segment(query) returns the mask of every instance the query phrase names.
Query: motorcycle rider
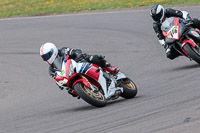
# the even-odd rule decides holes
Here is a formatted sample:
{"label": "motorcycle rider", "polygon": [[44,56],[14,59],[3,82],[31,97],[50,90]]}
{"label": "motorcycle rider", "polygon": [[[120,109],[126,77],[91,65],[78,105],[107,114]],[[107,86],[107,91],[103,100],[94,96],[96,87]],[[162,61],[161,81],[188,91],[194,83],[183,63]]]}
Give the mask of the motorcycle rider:
{"label": "motorcycle rider", "polygon": [[200,29],[200,20],[195,18],[193,19],[192,20],[187,11],[183,11],[177,10],[171,8],[163,9],[165,8],[161,5],[159,4],[154,4],[151,8],[150,10],[150,14],[153,20],[154,20],[153,27],[154,31],[155,31],[161,45],[162,46],[166,49],[165,50],[167,58],[171,59],[172,60],[181,55],[171,46],[166,43],[164,39],[166,38],[162,35],[161,26],[165,19],[171,17],[177,17],[182,18],[184,19],[192,22],[192,27]]}
{"label": "motorcycle rider", "polygon": [[[99,55],[91,55],[84,53],[79,49],[74,49],[66,47],[60,48],[62,49],[57,49],[57,48],[54,43],[46,42],[48,43],[44,43],[40,48],[40,55],[44,61],[50,65],[49,68],[49,75],[53,77],[57,76],[56,75],[56,71],[59,70],[61,71],[62,68],[61,68],[63,60],[65,60],[65,58],[68,54],[69,58],[69,59],[73,59],[77,62],[82,62],[86,61],[97,65],[105,69],[114,75],[118,73],[119,69],[119,68],[113,66],[103,58],[105,58],[105,56]],[[63,87],[62,85],[66,84],[66,80],[65,79],[60,81],[57,84],[60,88],[62,91]],[[70,91],[69,93],[71,94]]]}

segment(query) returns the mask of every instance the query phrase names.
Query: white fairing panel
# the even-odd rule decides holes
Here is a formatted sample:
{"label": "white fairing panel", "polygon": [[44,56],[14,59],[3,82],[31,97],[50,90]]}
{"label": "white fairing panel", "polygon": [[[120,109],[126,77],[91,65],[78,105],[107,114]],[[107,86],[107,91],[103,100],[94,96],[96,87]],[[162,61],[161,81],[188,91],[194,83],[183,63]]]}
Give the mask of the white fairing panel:
{"label": "white fairing panel", "polygon": [[90,64],[86,62],[81,62],[83,63],[76,63],[76,72],[79,73],[86,73],[85,69],[86,70],[88,70],[88,69],[90,66]]}
{"label": "white fairing panel", "polygon": [[79,73],[81,69],[81,67],[83,63],[76,63],[76,72]]}
{"label": "white fairing panel", "polygon": [[76,67],[76,65],[77,63],[73,60],[71,60],[72,66],[73,64],[73,69],[77,68]]}
{"label": "white fairing panel", "polygon": [[103,75],[103,73],[104,72],[100,71],[100,75],[98,81],[103,89],[104,93],[105,93],[105,97],[107,97],[107,91],[106,80]]}
{"label": "white fairing panel", "polygon": [[121,72],[118,72],[117,76],[117,80],[124,78],[127,78],[126,75]]}

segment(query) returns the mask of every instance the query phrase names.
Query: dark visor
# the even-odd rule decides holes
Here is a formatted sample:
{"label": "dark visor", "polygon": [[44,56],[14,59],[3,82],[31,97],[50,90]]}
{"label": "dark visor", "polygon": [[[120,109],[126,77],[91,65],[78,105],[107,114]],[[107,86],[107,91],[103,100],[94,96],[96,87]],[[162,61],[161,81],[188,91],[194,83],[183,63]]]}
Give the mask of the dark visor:
{"label": "dark visor", "polygon": [[155,20],[153,21],[159,22],[162,17],[163,13],[162,9],[158,14],[154,15],[152,15],[152,18]]}
{"label": "dark visor", "polygon": [[54,52],[53,48],[52,50],[45,54],[41,56],[44,61],[46,61],[50,59]]}

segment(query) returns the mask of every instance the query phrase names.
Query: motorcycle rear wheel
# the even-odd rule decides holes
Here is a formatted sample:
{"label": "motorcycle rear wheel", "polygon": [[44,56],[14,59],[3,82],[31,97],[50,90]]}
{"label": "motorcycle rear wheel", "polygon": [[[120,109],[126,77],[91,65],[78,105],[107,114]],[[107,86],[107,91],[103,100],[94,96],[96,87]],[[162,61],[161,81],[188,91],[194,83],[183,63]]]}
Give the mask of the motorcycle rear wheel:
{"label": "motorcycle rear wheel", "polygon": [[90,104],[97,107],[102,107],[106,106],[107,102],[107,101],[104,96],[100,91],[95,91],[95,92],[90,88],[85,85],[81,82],[79,82],[75,84],[74,89],[79,96],[85,101]]}
{"label": "motorcycle rear wheel", "polygon": [[190,58],[191,58],[199,64],[200,64],[200,52],[194,47],[192,47],[188,44],[186,44],[183,48],[187,53]]}
{"label": "motorcycle rear wheel", "polygon": [[121,81],[121,86],[123,86],[123,93],[121,95],[122,97],[127,99],[132,98],[134,98],[135,97],[137,93],[137,89],[136,85],[133,81],[128,78],[124,79]]}

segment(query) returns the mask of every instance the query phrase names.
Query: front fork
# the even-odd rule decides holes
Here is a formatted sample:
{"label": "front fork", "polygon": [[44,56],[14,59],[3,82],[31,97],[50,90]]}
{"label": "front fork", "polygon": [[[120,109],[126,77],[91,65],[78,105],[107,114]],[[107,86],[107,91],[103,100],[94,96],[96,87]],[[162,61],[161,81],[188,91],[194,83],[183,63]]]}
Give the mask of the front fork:
{"label": "front fork", "polygon": [[[179,41],[176,42],[179,46],[181,48],[182,52],[175,48],[180,54],[184,55],[188,56],[187,52],[182,48],[187,44],[189,44],[193,47],[196,48],[197,52],[200,52],[200,49],[198,45],[187,35],[185,36],[187,39],[188,40],[184,40],[181,44]],[[185,54],[183,54],[183,53],[184,53]]]}

